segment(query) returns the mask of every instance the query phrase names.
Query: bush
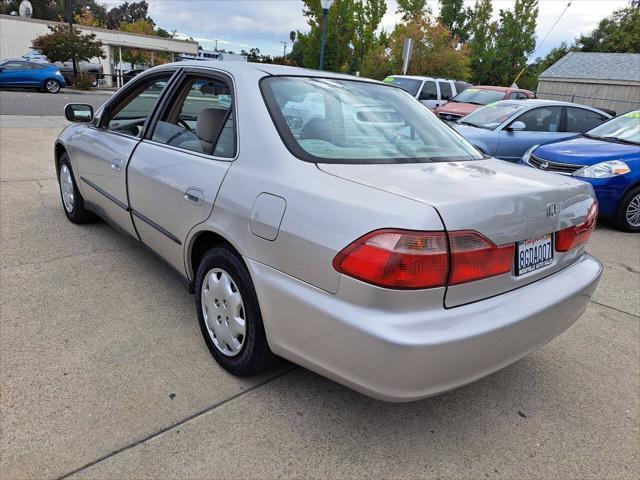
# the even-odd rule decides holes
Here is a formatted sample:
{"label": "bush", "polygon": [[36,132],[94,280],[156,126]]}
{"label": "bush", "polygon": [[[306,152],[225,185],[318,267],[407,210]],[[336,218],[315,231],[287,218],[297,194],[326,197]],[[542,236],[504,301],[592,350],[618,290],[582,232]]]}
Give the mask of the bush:
{"label": "bush", "polygon": [[92,86],[94,79],[93,75],[78,73],[76,80],[73,83],[73,87],[79,90],[90,90]]}

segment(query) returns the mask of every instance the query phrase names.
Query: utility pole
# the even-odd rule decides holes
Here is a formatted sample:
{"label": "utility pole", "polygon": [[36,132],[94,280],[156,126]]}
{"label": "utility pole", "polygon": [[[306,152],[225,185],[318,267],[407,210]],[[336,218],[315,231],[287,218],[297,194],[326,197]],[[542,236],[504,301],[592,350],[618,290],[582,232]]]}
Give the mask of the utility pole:
{"label": "utility pole", "polygon": [[289,42],[283,41],[279,42],[283,44],[283,58],[286,58],[286,51],[288,43]]}
{"label": "utility pole", "polygon": [[[65,4],[68,22],[69,23],[70,35],[73,34],[73,15],[72,4],[71,0],[66,0]],[[73,79],[75,84],[77,76],[77,63],[75,55],[72,55],[73,73]]]}

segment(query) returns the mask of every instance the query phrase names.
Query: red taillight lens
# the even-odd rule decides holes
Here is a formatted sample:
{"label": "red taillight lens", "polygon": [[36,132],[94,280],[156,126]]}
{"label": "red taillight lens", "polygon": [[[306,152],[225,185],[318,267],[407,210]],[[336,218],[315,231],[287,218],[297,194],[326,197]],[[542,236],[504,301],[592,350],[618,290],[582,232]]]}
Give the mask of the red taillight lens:
{"label": "red taillight lens", "polygon": [[584,222],[580,225],[570,227],[556,232],[555,237],[555,249],[559,252],[566,252],[588,241],[596,225],[598,213],[598,207],[597,202],[594,202],[590,208]]}
{"label": "red taillight lens", "polygon": [[510,272],[512,268],[514,257],[514,244],[498,246],[476,231],[458,231],[449,233],[451,252],[451,272],[449,284],[454,285],[469,282]]}
{"label": "red taillight lens", "polygon": [[401,230],[378,230],[360,238],[339,253],[332,263],[337,271],[358,279],[380,286],[399,289],[414,289],[435,287],[446,285],[448,270],[448,251],[446,234],[442,232],[424,232]]}

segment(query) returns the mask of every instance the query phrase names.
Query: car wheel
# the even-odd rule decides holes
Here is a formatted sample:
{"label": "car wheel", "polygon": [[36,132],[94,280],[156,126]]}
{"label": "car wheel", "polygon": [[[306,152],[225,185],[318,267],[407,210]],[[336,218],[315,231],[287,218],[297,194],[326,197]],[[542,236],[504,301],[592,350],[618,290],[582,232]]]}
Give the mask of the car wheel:
{"label": "car wheel", "polygon": [[53,79],[49,79],[44,82],[44,88],[46,92],[54,94],[58,93],[60,90],[60,84],[57,80]]}
{"label": "car wheel", "polygon": [[73,175],[68,156],[65,152],[60,158],[58,174],[58,179],[63,207],[66,217],[73,223],[79,224],[86,223],[95,219],[95,216],[89,211],[85,209],[83,199],[78,189]]}
{"label": "car wheel", "polygon": [[624,231],[633,232],[640,232],[640,186],[631,189],[625,196],[622,201],[615,216],[614,221],[616,227]]}
{"label": "car wheel", "polygon": [[197,270],[195,296],[197,312],[202,333],[209,350],[218,363],[226,370],[235,375],[243,376],[257,373],[266,369],[272,364],[275,358],[268,345],[256,293],[248,271],[240,257],[228,247],[218,246],[209,250],[204,256]]}

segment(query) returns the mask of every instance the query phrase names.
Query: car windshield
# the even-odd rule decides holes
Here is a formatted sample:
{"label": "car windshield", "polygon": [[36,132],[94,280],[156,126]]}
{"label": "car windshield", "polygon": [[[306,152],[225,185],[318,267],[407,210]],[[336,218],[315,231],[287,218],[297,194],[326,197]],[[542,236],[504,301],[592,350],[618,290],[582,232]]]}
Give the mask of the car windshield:
{"label": "car windshield", "polygon": [[640,144],[640,110],[636,110],[622,115],[596,127],[587,132],[586,136],[616,141],[631,142],[631,143]]}
{"label": "car windshield", "polygon": [[479,105],[487,105],[496,101],[503,100],[505,96],[505,92],[496,90],[475,88],[468,88],[454,97],[450,102],[459,103],[469,103]]}
{"label": "car windshield", "polygon": [[473,160],[482,159],[482,155],[465,140],[442,122],[431,112],[401,89],[379,84],[350,80],[275,76],[266,78],[260,83],[268,107],[282,138],[291,152],[302,160],[319,163],[408,163]]}
{"label": "car windshield", "polygon": [[513,103],[502,104],[494,103],[478,109],[461,119],[458,123],[486,129],[493,130],[516,113],[517,112],[524,109],[523,104],[511,104]]}
{"label": "car windshield", "polygon": [[384,83],[388,83],[401,88],[409,93],[415,97],[417,94],[421,84],[422,84],[422,80],[409,78],[397,77],[390,76],[384,79]]}

